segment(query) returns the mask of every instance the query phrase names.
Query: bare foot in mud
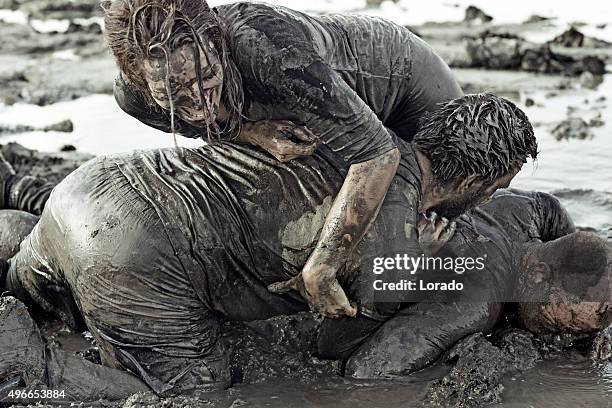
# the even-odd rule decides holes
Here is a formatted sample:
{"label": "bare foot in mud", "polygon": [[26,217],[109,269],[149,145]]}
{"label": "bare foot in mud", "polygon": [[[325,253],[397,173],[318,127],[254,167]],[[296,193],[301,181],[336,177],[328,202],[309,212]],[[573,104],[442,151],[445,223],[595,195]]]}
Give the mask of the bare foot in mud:
{"label": "bare foot in mud", "polygon": [[612,362],[612,325],[606,328],[599,333],[593,342],[591,353],[591,357],[594,361],[599,362]]}
{"label": "bare foot in mud", "polygon": [[435,212],[431,211],[428,215],[420,214],[417,226],[418,229],[419,243],[426,255],[433,256],[447,243],[454,234],[456,227],[456,222],[450,222],[447,218],[438,216]]}

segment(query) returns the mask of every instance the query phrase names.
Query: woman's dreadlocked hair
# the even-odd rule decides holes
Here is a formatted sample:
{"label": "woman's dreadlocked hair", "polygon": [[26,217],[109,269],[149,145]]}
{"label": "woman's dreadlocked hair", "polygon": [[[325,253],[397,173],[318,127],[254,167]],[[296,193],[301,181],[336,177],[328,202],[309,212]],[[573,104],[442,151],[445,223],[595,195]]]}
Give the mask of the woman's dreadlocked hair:
{"label": "woman's dreadlocked hair", "polygon": [[537,159],[537,144],[532,127],[524,112],[511,102],[503,98],[487,93],[463,96],[440,105],[438,109],[424,115],[420,122],[419,129],[413,140],[415,146],[429,158],[432,163],[432,171],[438,181],[444,183],[458,178],[476,175],[486,181],[492,181],[507,174],[512,170],[526,162],[528,156]]}
{"label": "woman's dreadlocked hair", "polygon": [[[191,42],[194,46],[196,73],[201,95],[204,95],[200,65],[200,48],[205,51],[207,42],[211,41],[219,55],[224,73],[222,101],[228,111],[230,118],[222,130],[214,123],[207,126],[208,142],[214,137],[219,138],[222,134],[234,137],[239,134],[244,100],[241,76],[236,67],[231,61],[223,25],[204,0],[113,0],[105,5],[105,35],[107,43],[126,82],[140,91],[149,104],[156,105],[150,93],[145,79],[142,61],[147,58],[164,58],[167,67],[166,80],[166,89],[170,103],[171,128],[174,134],[174,105],[171,97],[169,56],[175,47]],[[202,106],[211,110],[203,96]]]}

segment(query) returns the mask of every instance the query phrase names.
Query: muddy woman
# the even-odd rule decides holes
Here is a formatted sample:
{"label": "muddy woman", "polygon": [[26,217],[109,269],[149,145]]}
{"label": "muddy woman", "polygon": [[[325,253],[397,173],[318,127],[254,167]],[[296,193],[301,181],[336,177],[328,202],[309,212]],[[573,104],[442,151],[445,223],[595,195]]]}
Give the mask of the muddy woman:
{"label": "muddy woman", "polygon": [[[355,316],[356,310],[336,280],[336,274],[365,234],[375,218],[398,166],[400,155],[395,138],[411,141],[418,128],[419,118],[442,103],[462,96],[462,92],[447,66],[428,45],[405,28],[378,18],[340,15],[312,17],[290,9],[262,4],[238,3],[210,9],[204,0],[114,0],[105,4],[106,39],[120,70],[115,86],[116,100],[124,111],[152,127],[213,143],[221,139],[257,145],[281,161],[291,161],[310,154],[317,148],[331,149],[349,165],[345,180],[330,209],[316,245],[299,276],[272,286],[277,291],[297,289],[314,310],[330,317]],[[472,178],[459,185],[433,190],[447,194],[471,192],[475,202],[484,196],[484,180]],[[520,167],[518,163],[491,156],[511,179]],[[435,196],[423,200],[420,210],[424,215],[442,200]],[[426,224],[439,231],[453,225],[441,217]],[[502,144],[504,129],[499,129],[489,142]],[[436,126],[446,133],[452,133],[443,120]],[[529,144],[519,140],[519,147]],[[505,146],[509,151],[517,146]]]}

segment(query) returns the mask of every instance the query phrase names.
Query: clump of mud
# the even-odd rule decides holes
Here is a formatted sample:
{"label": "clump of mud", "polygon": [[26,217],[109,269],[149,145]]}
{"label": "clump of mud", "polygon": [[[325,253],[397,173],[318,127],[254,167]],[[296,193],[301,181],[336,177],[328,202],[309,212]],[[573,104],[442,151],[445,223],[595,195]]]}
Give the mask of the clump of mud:
{"label": "clump of mud", "polygon": [[565,47],[574,48],[580,47],[585,48],[604,48],[612,46],[612,44],[606,41],[592,37],[587,36],[574,27],[570,27],[570,28],[550,41],[550,43]]}
{"label": "clump of mud", "polygon": [[279,316],[266,320],[250,322],[227,322],[223,328],[223,338],[230,351],[230,359],[232,378],[232,383],[256,383],[268,381],[275,378],[308,383],[327,375],[339,375],[339,370],[337,362],[320,360],[315,357],[316,351],[316,338],[320,323],[312,314],[307,312],[289,316]]}
{"label": "clump of mud", "polygon": [[605,61],[597,56],[590,56],[576,57],[558,54],[551,50],[549,44],[537,44],[529,42],[517,35],[485,31],[475,37],[467,39],[466,46],[468,58],[466,63],[468,67],[477,68],[513,70],[553,74],[561,74],[569,76],[578,76],[585,72],[595,75],[602,75],[606,72]]}
{"label": "clump of mud", "polygon": [[5,145],[1,145],[0,149],[5,158],[13,167],[17,174],[39,177],[43,177],[52,182],[59,182],[82,164],[94,157],[88,154],[73,151],[53,153],[46,153],[28,149],[16,143],[10,143]]}
{"label": "clump of mud", "polygon": [[557,124],[552,130],[552,135],[558,140],[578,139],[583,140],[592,139],[594,136],[589,126],[585,120],[581,118],[568,118]]}
{"label": "clump of mud", "polygon": [[492,21],[493,17],[485,13],[484,11],[477,7],[471,5],[466,8],[465,13],[464,21],[469,22],[473,22],[486,23]]}
{"label": "clump of mud", "polygon": [[457,343],[446,355],[444,362],[448,364],[455,364],[449,373],[441,379],[434,382],[430,385],[425,398],[428,406],[465,408],[500,403],[503,390],[502,380],[506,375],[526,370],[533,367],[541,357],[536,346],[534,336],[527,332],[516,329],[503,332],[492,344],[482,333],[474,334]]}

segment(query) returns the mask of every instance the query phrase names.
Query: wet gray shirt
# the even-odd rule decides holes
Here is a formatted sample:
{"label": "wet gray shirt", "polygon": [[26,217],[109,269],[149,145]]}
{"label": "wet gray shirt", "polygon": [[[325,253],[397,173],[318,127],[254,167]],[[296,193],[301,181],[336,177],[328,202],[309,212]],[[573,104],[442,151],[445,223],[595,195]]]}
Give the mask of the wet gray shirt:
{"label": "wet gray shirt", "polygon": [[[461,92],[448,67],[427,44],[403,27],[385,20],[368,16],[350,15],[333,15],[314,17],[283,7],[249,3],[236,3],[215,8],[220,18],[226,25],[229,51],[242,76],[245,93],[245,115],[248,120],[285,119],[306,126],[347,162],[353,163],[366,161],[396,147],[392,133],[409,142],[416,132],[419,120],[423,114],[436,108],[437,104],[461,96]],[[160,108],[150,107],[119,78],[116,84],[115,94],[121,108],[142,121],[159,129],[169,131],[169,118]],[[196,138],[202,131],[180,122],[179,133]]]}

